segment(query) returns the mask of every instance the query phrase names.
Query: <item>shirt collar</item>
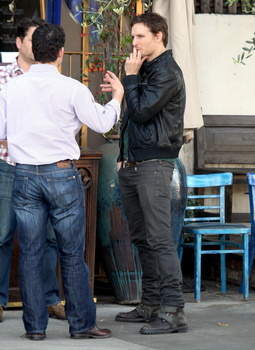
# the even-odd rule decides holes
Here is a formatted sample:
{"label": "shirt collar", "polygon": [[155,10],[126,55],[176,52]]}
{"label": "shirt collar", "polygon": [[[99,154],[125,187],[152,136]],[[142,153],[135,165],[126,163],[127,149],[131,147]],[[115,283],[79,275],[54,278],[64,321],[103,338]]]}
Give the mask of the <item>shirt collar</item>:
{"label": "shirt collar", "polygon": [[29,70],[31,72],[57,72],[57,73],[59,72],[56,66],[52,64],[46,64],[48,63],[43,64],[40,63],[36,64],[32,64]]}
{"label": "shirt collar", "polygon": [[10,66],[10,70],[11,72],[20,73],[24,73],[23,69],[18,65],[18,60],[17,62],[18,57],[16,57],[15,61],[12,62]]}

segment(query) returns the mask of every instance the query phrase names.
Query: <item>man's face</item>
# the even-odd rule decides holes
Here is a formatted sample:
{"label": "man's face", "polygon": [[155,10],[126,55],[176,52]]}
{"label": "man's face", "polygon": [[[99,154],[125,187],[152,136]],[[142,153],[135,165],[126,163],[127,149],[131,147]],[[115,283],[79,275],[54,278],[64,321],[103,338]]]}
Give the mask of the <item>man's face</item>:
{"label": "man's face", "polygon": [[32,35],[36,28],[37,27],[30,27],[27,32],[27,35],[23,38],[23,42],[19,37],[16,39],[16,45],[19,51],[19,55],[22,59],[28,63],[34,63],[34,56],[32,50]]}
{"label": "man's face", "polygon": [[148,61],[150,61],[158,55],[159,44],[160,42],[158,36],[159,35],[154,35],[147,26],[146,26],[142,23],[135,23],[132,28],[131,33],[133,40],[133,45],[137,50],[141,52],[142,57],[147,56],[148,56],[147,62]]}

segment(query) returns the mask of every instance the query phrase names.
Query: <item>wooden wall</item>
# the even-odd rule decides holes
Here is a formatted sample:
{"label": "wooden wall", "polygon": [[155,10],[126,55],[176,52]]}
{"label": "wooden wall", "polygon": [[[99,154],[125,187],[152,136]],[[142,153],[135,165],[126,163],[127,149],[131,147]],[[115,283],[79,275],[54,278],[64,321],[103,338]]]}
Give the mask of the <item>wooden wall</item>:
{"label": "wooden wall", "polygon": [[229,6],[226,4],[226,0],[194,0],[195,9],[195,13],[209,13],[230,14],[245,14],[243,11],[244,6],[240,0],[232,6]]}

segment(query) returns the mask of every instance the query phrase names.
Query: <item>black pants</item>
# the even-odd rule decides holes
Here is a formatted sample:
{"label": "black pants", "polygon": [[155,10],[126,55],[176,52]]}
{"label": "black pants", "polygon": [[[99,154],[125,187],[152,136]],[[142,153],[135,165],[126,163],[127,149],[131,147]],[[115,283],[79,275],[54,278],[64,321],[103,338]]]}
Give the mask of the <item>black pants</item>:
{"label": "black pants", "polygon": [[124,209],[128,220],[131,239],[133,243],[137,246],[143,272],[142,283],[142,298],[141,302],[147,305],[153,305],[162,304],[166,306],[184,306],[184,302],[182,290],[182,276],[180,264],[175,245],[172,238],[170,216],[170,184],[172,177],[174,166],[173,162],[162,160],[144,162],[130,168],[121,168],[118,173]]}

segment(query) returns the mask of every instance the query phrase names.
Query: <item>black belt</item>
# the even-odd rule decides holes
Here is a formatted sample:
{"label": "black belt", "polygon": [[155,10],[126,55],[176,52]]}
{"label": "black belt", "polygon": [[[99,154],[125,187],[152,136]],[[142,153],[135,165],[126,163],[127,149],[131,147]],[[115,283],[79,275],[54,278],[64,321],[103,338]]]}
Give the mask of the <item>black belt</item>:
{"label": "black belt", "polygon": [[126,161],[122,162],[122,166],[120,167],[125,168],[134,167],[139,164],[146,162],[154,161],[158,161],[158,159],[149,159],[149,160],[133,161]]}

